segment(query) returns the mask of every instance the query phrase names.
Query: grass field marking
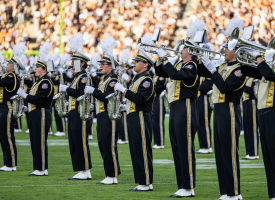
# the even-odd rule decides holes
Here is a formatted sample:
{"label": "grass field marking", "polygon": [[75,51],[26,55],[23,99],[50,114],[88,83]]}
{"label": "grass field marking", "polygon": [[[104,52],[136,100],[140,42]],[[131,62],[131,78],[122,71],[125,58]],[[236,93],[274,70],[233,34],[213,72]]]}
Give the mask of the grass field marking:
{"label": "grass field marking", "polygon": [[[1,186],[0,184],[0,188],[21,187],[59,187],[76,186],[91,186],[96,185],[94,181],[93,183],[87,184],[67,184],[49,185],[5,185]],[[241,182],[241,184],[266,184],[266,182]],[[153,183],[153,185],[165,185],[176,184],[176,182],[171,182],[167,183]],[[198,184],[218,184],[218,182],[211,182],[205,181],[207,182],[203,182],[199,181],[201,182],[195,182]],[[129,183],[119,183],[119,185],[133,185],[135,184]],[[101,187],[100,185],[99,187]]]}

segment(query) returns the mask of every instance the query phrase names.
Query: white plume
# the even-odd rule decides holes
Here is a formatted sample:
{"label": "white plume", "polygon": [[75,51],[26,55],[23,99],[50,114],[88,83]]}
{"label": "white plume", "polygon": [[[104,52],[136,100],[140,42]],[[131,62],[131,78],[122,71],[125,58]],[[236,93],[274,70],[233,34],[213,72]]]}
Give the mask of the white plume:
{"label": "white plume", "polygon": [[36,56],[31,56],[29,59],[29,64],[32,65],[37,63],[38,57]]}
{"label": "white plume", "polygon": [[124,49],[122,52],[120,59],[121,62],[125,63],[129,60],[130,56],[130,50],[128,49]]}
{"label": "white plume", "polygon": [[3,63],[4,63],[5,59],[3,55],[3,51],[0,51],[0,64]]}
{"label": "white plume", "polygon": [[110,36],[106,38],[105,38],[103,42],[102,43],[101,48],[103,52],[107,53],[111,56],[113,57],[114,56],[113,51],[113,50],[118,44],[113,37],[114,36]]}
{"label": "white plume", "polygon": [[82,32],[78,32],[77,34],[70,39],[69,38],[70,45],[69,47],[72,52],[74,52],[79,51],[77,52],[82,52],[83,45],[85,41],[83,35],[80,33]]}
{"label": "white plume", "polygon": [[51,51],[52,47],[52,46],[47,40],[46,43],[45,41],[41,47],[40,45],[39,53],[39,57],[45,60],[46,62],[47,60],[47,54]]}
{"label": "white plume", "polygon": [[60,63],[69,65],[70,60],[71,58],[70,54],[67,53],[63,53],[65,54],[60,58]]}
{"label": "white plume", "polygon": [[203,29],[205,25],[205,21],[203,20],[195,19],[195,21],[192,21],[191,19],[190,24],[187,30],[186,36],[192,39],[194,38],[195,34],[198,29]]}
{"label": "white plume", "polygon": [[230,36],[233,30],[237,27],[238,27],[241,32],[242,27],[243,29],[243,24],[244,24],[242,20],[237,17],[234,18],[230,20],[228,26],[227,24],[226,29],[224,33],[226,36]]}
{"label": "white plume", "polygon": [[24,54],[22,54],[21,59],[22,62],[25,67],[26,64],[28,59],[26,55]]}
{"label": "white plume", "polygon": [[59,54],[52,52],[51,52],[48,57],[48,61],[49,60],[55,61],[58,60],[59,56]]}
{"label": "white plume", "polygon": [[26,44],[25,46],[26,42],[21,42],[13,46],[13,49],[14,55],[18,56],[20,59],[21,57],[25,52],[27,49]]}
{"label": "white plume", "polygon": [[99,65],[98,62],[101,58],[99,52],[95,52],[92,58],[91,59],[91,63],[92,65],[97,67]]}
{"label": "white plume", "polygon": [[[146,33],[141,39],[141,43],[152,45],[154,45],[154,43],[151,38],[152,38],[152,35],[150,33]],[[149,48],[150,47],[143,46],[139,44],[137,48],[139,49],[137,50],[141,50]]]}

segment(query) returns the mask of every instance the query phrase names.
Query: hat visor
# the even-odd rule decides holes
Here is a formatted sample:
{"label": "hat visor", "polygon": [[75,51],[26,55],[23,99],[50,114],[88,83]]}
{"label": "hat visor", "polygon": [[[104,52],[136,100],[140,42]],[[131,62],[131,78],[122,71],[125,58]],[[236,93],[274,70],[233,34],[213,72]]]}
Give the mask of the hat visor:
{"label": "hat visor", "polygon": [[144,62],[145,61],[141,59],[136,57],[136,58],[131,59],[135,61],[140,61]]}
{"label": "hat visor", "polygon": [[6,60],[6,62],[13,63],[15,63],[10,60]]}
{"label": "hat visor", "polygon": [[98,62],[106,62],[111,64],[111,61],[101,60],[97,61]]}

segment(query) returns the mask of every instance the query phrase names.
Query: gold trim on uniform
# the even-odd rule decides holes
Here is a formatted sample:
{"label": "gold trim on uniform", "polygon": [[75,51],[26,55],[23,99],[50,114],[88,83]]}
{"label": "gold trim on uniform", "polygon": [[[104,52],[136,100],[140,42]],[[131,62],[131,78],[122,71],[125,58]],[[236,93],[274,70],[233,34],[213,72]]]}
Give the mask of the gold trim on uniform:
{"label": "gold trim on uniform", "polygon": [[257,133],[256,118],[256,106],[255,99],[252,100],[253,114],[253,127],[254,143],[254,150],[255,156],[258,156],[257,149]]}
{"label": "gold trim on uniform", "polygon": [[186,99],[187,113],[187,126],[188,142],[188,156],[189,166],[190,182],[191,188],[192,190],[194,186],[193,185],[193,177],[192,160],[192,151],[191,144],[192,146],[191,137],[191,121],[190,100],[189,98]]}
{"label": "gold trim on uniform", "polygon": [[[68,111],[74,110],[76,107],[76,98],[71,96],[69,96],[69,104]],[[80,74],[79,76],[75,78],[70,86],[70,88],[75,89],[76,89],[76,87],[80,79],[83,75],[86,75],[84,74]]]}
{"label": "gold trim on uniform", "polygon": [[127,125],[126,112],[123,112],[124,120],[124,128],[125,136],[125,140],[128,141],[128,132]]}
{"label": "gold trim on uniform", "polygon": [[11,72],[9,73],[2,74],[4,75],[0,78],[2,79],[7,76],[7,75],[12,74],[15,80],[14,85],[14,86],[13,90],[9,91],[7,88],[8,87],[1,87],[0,88],[0,103],[4,102],[3,101],[4,88],[5,88],[5,89],[7,92],[11,92],[15,90],[16,89],[16,85],[17,81],[16,76],[14,73]]}
{"label": "gold trim on uniform", "polygon": [[[249,78],[247,81],[246,86],[251,87],[251,86],[253,82],[254,78]],[[246,100],[249,100],[249,94],[244,92],[245,94],[244,102]]]}
{"label": "gold trim on uniform", "polygon": [[146,145],[145,130],[144,122],[143,113],[142,111],[139,111],[140,120],[141,128],[142,144],[143,153],[145,169],[146,179],[146,185],[147,185],[151,184],[149,182],[149,176],[148,165],[147,156]]}
{"label": "gold trim on uniform", "polygon": [[160,122],[159,120],[160,131],[161,145],[162,147],[164,144],[164,142],[163,139],[164,141],[163,136],[164,136],[163,131],[163,105],[162,101],[163,103],[163,98],[161,97],[159,97],[160,107]]}
{"label": "gold trim on uniform", "polygon": [[115,175],[117,178],[118,174],[117,167],[117,163],[115,151],[115,129],[116,127],[115,120],[112,120],[112,142],[111,146],[112,144],[111,150],[112,148],[112,154],[114,165]]}
{"label": "gold trim on uniform", "polygon": [[87,151],[86,142],[86,121],[83,121],[82,124],[82,134],[83,146],[84,154],[85,162],[86,170],[90,169],[89,168],[88,161]]}
{"label": "gold trim on uniform", "polygon": [[205,125],[207,137],[208,148],[211,148],[210,142],[211,144],[210,138],[210,134],[208,120],[208,99],[207,95],[204,95],[204,102],[205,118]]}
{"label": "gold trim on uniform", "polygon": [[41,108],[42,121],[41,122],[41,142],[42,158],[42,170],[45,170],[45,108]]}
{"label": "gold trim on uniform", "polygon": [[11,129],[10,125],[11,123],[12,109],[11,104],[8,100],[7,104],[9,109],[8,115],[7,126],[7,135],[10,148],[11,152],[12,160],[12,167],[13,167],[17,166],[15,164],[15,158],[13,145],[11,139],[11,135],[10,130],[11,132],[10,127]]}
{"label": "gold trim on uniform", "polygon": [[231,101],[229,104],[230,108],[231,118],[231,128],[232,144],[232,148],[233,170],[234,181],[235,195],[238,195],[238,188],[237,175],[237,171],[236,166],[237,168],[236,164],[237,166],[236,159],[236,146],[235,129],[235,115],[234,111],[233,104]]}

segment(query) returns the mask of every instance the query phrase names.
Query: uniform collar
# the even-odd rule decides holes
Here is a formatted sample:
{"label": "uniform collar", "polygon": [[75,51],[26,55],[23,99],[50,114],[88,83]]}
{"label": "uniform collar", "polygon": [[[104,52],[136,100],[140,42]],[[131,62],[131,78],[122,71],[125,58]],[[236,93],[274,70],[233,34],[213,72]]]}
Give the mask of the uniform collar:
{"label": "uniform collar", "polygon": [[37,82],[43,79],[48,78],[48,77],[46,73],[45,75],[38,79]]}
{"label": "uniform collar", "polygon": [[108,79],[108,78],[114,74],[114,70],[113,70],[106,76],[104,76],[104,81]]}
{"label": "uniform collar", "polygon": [[229,62],[228,61],[227,66],[231,66],[237,64],[239,62],[236,61],[232,61],[234,62]]}

